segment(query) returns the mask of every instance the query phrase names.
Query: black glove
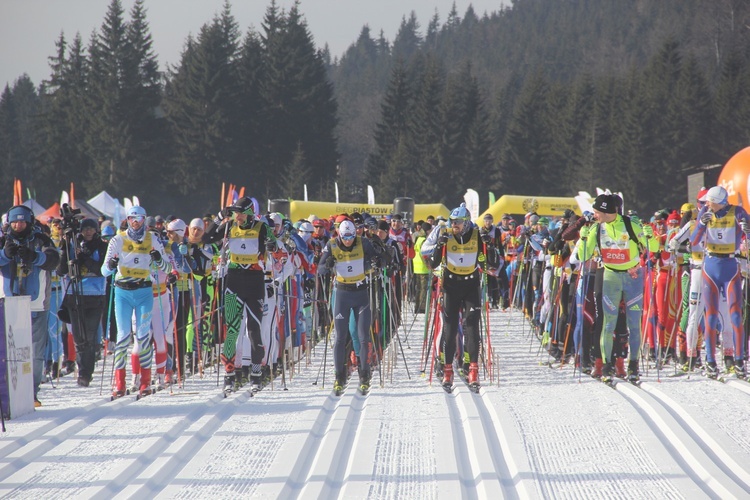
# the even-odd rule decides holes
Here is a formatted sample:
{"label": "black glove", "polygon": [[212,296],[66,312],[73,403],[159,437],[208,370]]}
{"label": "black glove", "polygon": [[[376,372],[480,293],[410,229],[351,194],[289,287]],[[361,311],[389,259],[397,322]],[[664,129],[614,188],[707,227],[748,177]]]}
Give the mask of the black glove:
{"label": "black glove", "polygon": [[6,238],[5,244],[3,249],[5,254],[8,259],[13,259],[18,252],[18,245],[10,238]]}
{"label": "black glove", "polygon": [[481,235],[482,242],[486,244],[490,244],[492,240],[492,239],[489,233],[485,233]]}
{"label": "black glove", "polygon": [[162,256],[160,252],[158,250],[154,249],[149,253],[153,262],[157,263],[161,261],[162,260]]}
{"label": "black glove", "polygon": [[335,260],[333,256],[331,255],[329,255],[326,260],[325,263],[325,267],[328,269],[333,269],[335,265]]}
{"label": "black glove", "polygon": [[448,232],[445,232],[439,236],[438,241],[438,245],[441,246],[445,245],[448,241],[449,239],[449,235],[446,233]]}
{"label": "black glove", "polygon": [[266,286],[267,298],[272,298],[274,295],[274,288],[272,284],[271,283],[267,283]]}
{"label": "black glove", "polygon": [[24,264],[31,265],[35,258],[36,258],[36,254],[35,250],[25,245],[18,247],[18,254]]}
{"label": "black glove", "polygon": [[166,281],[168,285],[172,285],[176,283],[177,281],[178,276],[176,272],[172,272],[168,274],[167,275]]}
{"label": "black glove", "polygon": [[315,282],[317,281],[313,278],[307,278],[304,283],[304,289],[308,291],[314,291],[315,287]]}
{"label": "black glove", "polygon": [[266,240],[265,245],[266,252],[268,252],[272,253],[276,251],[276,242],[272,240],[268,239],[270,240]]}
{"label": "black glove", "polygon": [[116,270],[119,262],[119,258],[118,257],[114,257],[109,260],[107,264],[108,268],[112,271]]}

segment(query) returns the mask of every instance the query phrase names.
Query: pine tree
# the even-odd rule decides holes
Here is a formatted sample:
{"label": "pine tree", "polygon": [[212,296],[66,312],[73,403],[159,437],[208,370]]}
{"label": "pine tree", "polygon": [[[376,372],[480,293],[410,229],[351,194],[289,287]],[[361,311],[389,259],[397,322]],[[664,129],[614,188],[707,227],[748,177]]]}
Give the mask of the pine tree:
{"label": "pine tree", "polygon": [[[403,137],[408,133],[408,129],[412,92],[403,60],[398,60],[392,72],[391,79],[382,104],[380,118],[375,131],[375,147],[368,160],[368,179],[373,181],[379,194],[385,192],[384,186],[388,183],[389,167]],[[390,197],[392,193],[388,192],[387,196]]]}

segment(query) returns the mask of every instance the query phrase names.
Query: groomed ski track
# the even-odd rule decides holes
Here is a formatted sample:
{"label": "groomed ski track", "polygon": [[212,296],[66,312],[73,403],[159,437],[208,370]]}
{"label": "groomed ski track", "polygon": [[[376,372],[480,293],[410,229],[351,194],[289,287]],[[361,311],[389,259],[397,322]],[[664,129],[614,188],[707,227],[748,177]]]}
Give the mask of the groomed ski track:
{"label": "groomed ski track", "polygon": [[45,405],[35,413],[7,422],[8,432],[0,438],[0,496],[4,498],[205,498],[209,496],[251,498],[654,498],[749,498],[750,488],[750,383],[739,381],[715,382],[698,375],[670,378],[650,370],[640,389],[621,381],[612,389],[566,366],[552,369],[539,365],[548,359],[519,313],[491,311],[490,320],[500,385],[483,378],[480,394],[472,394],[457,376],[453,394],[444,393],[438,382],[420,374],[423,316],[417,317],[405,342],[411,314],[401,334],[412,379],[408,380],[400,354],[392,378],[382,388],[376,371],[369,396],[356,393],[356,375],[341,398],[331,395],[331,352],[325,377],[314,384],[323,355],[323,343],[316,348],[311,364],[287,381],[288,391],[282,391],[280,378],[252,398],[246,387],[224,399],[213,372],[188,380],[184,389],[165,390],[136,402],[134,395],[110,402],[106,385],[103,397],[98,395],[99,373],[90,389],[77,388],[69,375],[53,387],[45,383],[39,397]]}

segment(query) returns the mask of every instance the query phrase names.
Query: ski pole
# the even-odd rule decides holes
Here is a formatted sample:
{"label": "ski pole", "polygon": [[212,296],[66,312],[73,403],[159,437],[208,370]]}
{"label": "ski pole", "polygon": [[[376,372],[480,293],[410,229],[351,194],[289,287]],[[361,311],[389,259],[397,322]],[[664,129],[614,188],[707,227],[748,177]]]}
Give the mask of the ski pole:
{"label": "ski pole", "polygon": [[[102,369],[102,375],[100,385],[100,391],[99,395],[102,396],[103,386],[104,374],[106,370],[106,363],[108,347],[110,324],[113,305],[114,290],[114,286],[113,282],[110,286],[110,294],[108,304],[107,321],[106,330],[103,334],[104,338],[104,359]],[[112,370],[111,383],[113,382],[114,370]],[[113,367],[114,365],[114,358],[113,360]]]}

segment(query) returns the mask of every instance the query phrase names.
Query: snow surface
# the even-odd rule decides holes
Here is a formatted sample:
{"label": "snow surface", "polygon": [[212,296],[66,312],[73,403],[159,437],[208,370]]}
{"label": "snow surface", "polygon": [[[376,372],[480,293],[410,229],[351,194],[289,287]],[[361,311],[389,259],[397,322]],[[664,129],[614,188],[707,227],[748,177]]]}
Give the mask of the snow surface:
{"label": "snow surface", "polygon": [[0,496],[4,498],[316,498],[659,498],[748,498],[750,494],[750,383],[740,381],[718,382],[698,376],[670,378],[672,367],[658,375],[651,368],[640,389],[620,382],[614,390],[567,367],[551,369],[540,364],[548,358],[518,313],[491,311],[492,344],[498,361],[496,381],[484,379],[480,395],[471,394],[460,381],[453,394],[444,393],[436,380],[429,384],[429,366],[422,377],[420,361],[424,320],[422,315],[402,329],[402,339],[411,379],[407,375],[400,352],[391,378],[387,372],[382,388],[376,371],[373,390],[366,398],[354,393],[354,382],[340,399],[331,395],[332,372],[330,352],[325,377],[318,371],[325,353],[322,343],[315,349],[309,367],[305,361],[283,391],[279,379],[254,397],[244,390],[224,400],[214,371],[188,381],[185,388],[162,392],[139,401],[132,396],[109,402],[110,357],[107,364],[104,396],[99,395],[100,372],[90,388],[78,388],[70,376],[43,386],[39,396],[44,405],[33,414],[7,422],[7,431],[0,439]]}

